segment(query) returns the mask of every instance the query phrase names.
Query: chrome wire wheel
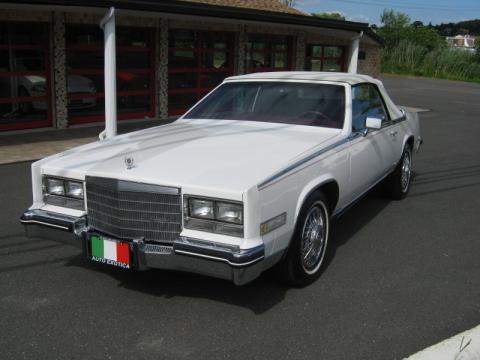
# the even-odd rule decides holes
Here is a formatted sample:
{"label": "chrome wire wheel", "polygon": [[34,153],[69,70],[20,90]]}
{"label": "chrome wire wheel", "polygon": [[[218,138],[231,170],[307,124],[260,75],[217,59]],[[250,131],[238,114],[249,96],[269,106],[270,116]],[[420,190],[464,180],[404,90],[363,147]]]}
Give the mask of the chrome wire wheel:
{"label": "chrome wire wheel", "polygon": [[315,202],[306,215],[301,235],[301,259],[303,270],[308,274],[313,274],[320,268],[325,252],[328,235],[328,224],[326,218],[327,211],[325,205],[321,202]]}
{"label": "chrome wire wheel", "polygon": [[412,172],[412,165],[411,154],[409,150],[405,151],[401,168],[401,186],[402,192],[407,192],[408,189],[410,184]]}

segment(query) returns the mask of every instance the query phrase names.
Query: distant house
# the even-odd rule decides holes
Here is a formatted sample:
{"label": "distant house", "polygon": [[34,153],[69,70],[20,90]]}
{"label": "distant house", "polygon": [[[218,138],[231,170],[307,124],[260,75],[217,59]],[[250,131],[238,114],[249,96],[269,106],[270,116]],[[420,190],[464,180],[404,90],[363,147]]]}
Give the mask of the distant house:
{"label": "distant house", "polygon": [[472,36],[468,35],[458,35],[454,37],[446,37],[446,40],[448,44],[452,47],[462,49],[469,51],[475,51],[476,38]]}

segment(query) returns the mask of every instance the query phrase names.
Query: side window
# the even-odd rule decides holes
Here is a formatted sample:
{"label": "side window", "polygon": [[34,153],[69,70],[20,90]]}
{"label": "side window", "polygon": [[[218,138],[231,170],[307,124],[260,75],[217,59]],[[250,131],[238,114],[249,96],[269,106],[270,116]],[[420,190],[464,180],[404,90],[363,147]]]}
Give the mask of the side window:
{"label": "side window", "polygon": [[368,117],[374,117],[381,118],[386,121],[388,121],[389,117],[377,88],[371,84],[359,84],[352,87],[352,131],[360,131],[364,129],[367,116]]}

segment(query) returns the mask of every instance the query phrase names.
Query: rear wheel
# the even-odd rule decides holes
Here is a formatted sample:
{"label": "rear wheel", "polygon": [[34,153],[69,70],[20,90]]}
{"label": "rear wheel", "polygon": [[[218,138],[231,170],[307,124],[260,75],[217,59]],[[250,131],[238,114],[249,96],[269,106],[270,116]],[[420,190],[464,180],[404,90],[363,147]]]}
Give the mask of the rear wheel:
{"label": "rear wheel", "polygon": [[307,199],[300,212],[297,222],[296,228],[289,248],[285,258],[281,264],[285,279],[291,284],[297,286],[304,286],[309,284],[316,280],[320,275],[323,269],[329,236],[329,225],[330,227],[328,205],[324,196],[321,192],[316,192]]}
{"label": "rear wheel", "polygon": [[411,183],[413,175],[413,170],[412,151],[410,145],[406,144],[402,156],[396,168],[387,180],[387,185],[391,198],[396,200],[400,200],[406,197],[410,191]]}

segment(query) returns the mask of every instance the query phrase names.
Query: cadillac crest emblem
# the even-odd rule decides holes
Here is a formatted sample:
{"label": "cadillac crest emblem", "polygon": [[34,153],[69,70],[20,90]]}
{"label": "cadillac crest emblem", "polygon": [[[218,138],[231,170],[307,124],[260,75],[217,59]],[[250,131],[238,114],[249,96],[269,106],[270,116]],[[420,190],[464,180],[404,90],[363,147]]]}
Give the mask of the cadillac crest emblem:
{"label": "cadillac crest emblem", "polygon": [[133,157],[127,157],[129,156],[125,157],[124,161],[127,169],[129,170],[135,167],[134,162],[134,161]]}

